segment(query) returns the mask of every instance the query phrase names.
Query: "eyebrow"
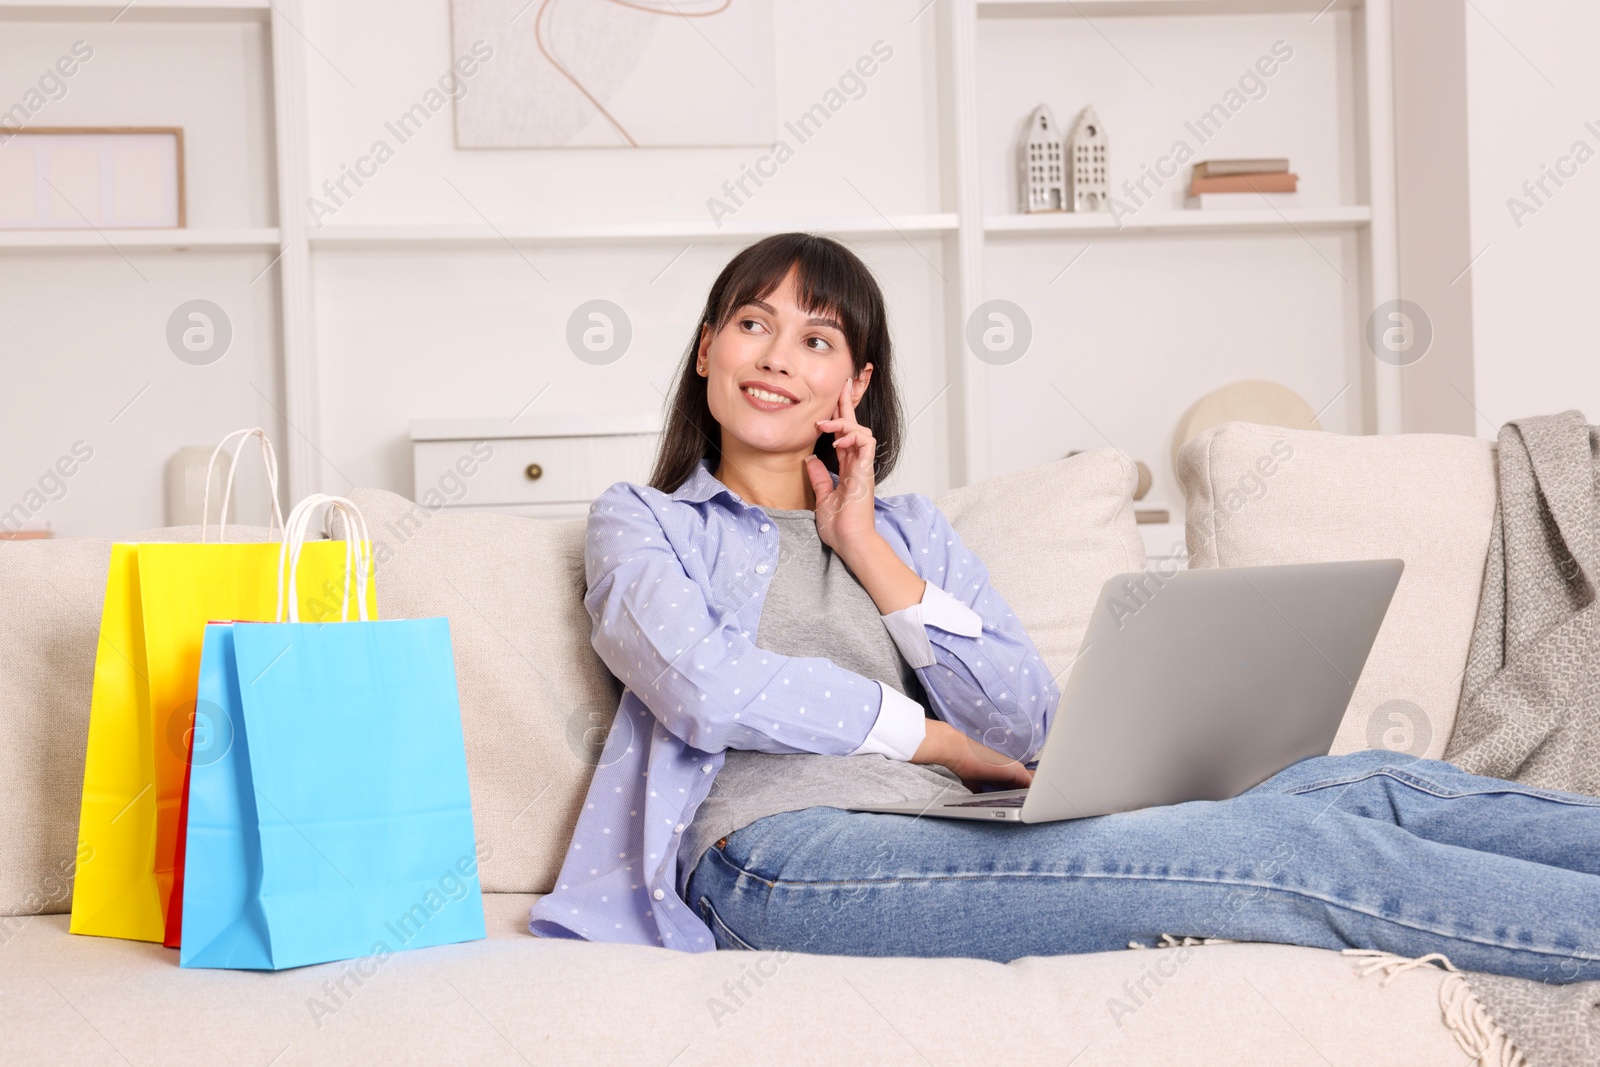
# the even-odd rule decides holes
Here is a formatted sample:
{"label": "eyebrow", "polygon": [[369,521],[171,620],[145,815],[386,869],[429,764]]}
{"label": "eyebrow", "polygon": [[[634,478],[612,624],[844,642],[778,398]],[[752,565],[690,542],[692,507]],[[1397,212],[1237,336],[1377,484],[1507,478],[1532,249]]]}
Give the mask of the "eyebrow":
{"label": "eyebrow", "polygon": [[[830,327],[843,335],[844,331],[842,325],[834,319],[820,316],[813,316],[807,319],[807,325]],[[755,306],[773,315],[777,315],[776,308],[761,299],[755,298],[746,302],[743,306]]]}

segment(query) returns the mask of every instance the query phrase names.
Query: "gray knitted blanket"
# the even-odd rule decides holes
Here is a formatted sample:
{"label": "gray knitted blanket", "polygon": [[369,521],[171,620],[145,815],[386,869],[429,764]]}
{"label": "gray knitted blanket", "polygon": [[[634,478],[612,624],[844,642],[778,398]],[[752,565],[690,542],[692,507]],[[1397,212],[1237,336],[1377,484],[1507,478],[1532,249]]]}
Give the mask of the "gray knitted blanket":
{"label": "gray knitted blanket", "polygon": [[[1499,494],[1476,622],[1471,640],[1456,724],[1444,758],[1471,772],[1551,789],[1600,795],[1600,611],[1595,593],[1600,582],[1600,426],[1587,426],[1581,412],[1571,411],[1508,422],[1498,434]],[[1464,977],[1492,1016],[1508,1032],[1530,1067],[1591,1067],[1600,1062],[1600,980],[1560,985],[1467,972]]]}
{"label": "gray knitted blanket", "polygon": [[1469,771],[1553,789],[1600,795],[1600,607],[1596,607],[1596,587],[1600,580],[1600,427],[1586,426],[1581,412],[1570,412],[1513,421],[1501,428],[1498,440],[1499,495],[1476,622],[1470,645],[1457,720],[1444,758]]}

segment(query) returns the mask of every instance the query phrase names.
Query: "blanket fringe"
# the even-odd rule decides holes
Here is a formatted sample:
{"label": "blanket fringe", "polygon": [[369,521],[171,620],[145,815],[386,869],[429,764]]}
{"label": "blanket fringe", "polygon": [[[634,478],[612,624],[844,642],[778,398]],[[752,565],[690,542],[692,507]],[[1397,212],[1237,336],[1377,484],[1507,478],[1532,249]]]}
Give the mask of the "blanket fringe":
{"label": "blanket fringe", "polygon": [[1372,949],[1344,949],[1342,955],[1369,957],[1357,965],[1360,978],[1382,971],[1384,976],[1379,985],[1386,986],[1400,973],[1419,967],[1435,964],[1447,972],[1439,987],[1439,1003],[1444,1022],[1463,1051],[1484,1067],[1527,1067],[1526,1059],[1509,1034],[1494,1018],[1467,982],[1465,975],[1442,954],[1436,952],[1412,958]]}

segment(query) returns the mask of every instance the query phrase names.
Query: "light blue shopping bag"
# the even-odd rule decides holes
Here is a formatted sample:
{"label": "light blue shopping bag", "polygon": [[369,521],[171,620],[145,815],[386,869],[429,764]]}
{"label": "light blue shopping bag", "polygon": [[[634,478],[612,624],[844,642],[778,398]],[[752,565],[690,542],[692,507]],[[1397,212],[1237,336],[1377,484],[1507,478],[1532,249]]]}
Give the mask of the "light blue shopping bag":
{"label": "light blue shopping bag", "polygon": [[349,501],[314,493],[285,522],[284,575],[291,580],[310,511],[324,501],[343,510],[352,540],[360,621],[207,624],[196,696],[215,724],[207,745],[191,757],[180,966],[274,970],[486,937],[465,755],[448,620],[444,618],[368,621],[366,615],[365,524]]}

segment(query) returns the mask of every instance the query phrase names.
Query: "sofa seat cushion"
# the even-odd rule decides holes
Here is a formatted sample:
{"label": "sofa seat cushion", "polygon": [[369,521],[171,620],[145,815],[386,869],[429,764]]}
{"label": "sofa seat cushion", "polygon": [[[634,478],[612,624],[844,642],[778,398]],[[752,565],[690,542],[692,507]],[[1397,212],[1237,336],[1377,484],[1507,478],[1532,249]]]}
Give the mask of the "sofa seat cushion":
{"label": "sofa seat cushion", "polygon": [[1180,449],[1178,474],[1186,492],[1189,567],[1232,567],[1356,559],[1401,558],[1406,568],[1332,747],[1334,753],[1379,747],[1440,759],[1453,726],[1482,581],[1497,492],[1494,443],[1469,437],[1435,434],[1352,436],[1233,422],[1203,432]]}
{"label": "sofa seat cushion", "polygon": [[1458,1067],[1465,1059],[1440,1017],[1440,972],[1426,966],[1398,974],[1389,985],[1357,976],[1355,959],[1324,950],[1261,944],[1230,944],[1021,959],[1005,965],[966,959],[872,958],[723,951],[691,955],[659,948],[536,938],[521,931],[534,896],[486,895],[489,940],[271,973],[180,970],[173,951],[154,944],[68,935],[65,915],[8,920],[0,953],[0,1041],[8,1061],[94,1063],[426,1063],[455,1062],[565,1064],[619,1063],[746,1066],[756,1057],[790,1064],[947,1064],[991,1062],[998,1047],[1014,1058],[1079,1065],[1179,1062],[1195,1065],[1359,1064]]}

